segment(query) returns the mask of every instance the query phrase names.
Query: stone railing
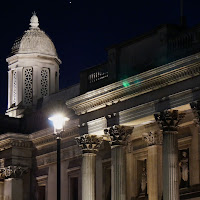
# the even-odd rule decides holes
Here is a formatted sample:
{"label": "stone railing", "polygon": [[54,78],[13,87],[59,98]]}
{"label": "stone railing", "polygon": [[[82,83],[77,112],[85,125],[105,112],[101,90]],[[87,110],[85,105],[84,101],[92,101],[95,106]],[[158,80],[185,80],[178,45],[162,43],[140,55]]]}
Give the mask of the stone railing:
{"label": "stone railing", "polygon": [[108,63],[105,63],[98,65],[81,72],[81,81],[80,79],[81,85],[81,89],[82,93],[86,92],[90,90],[96,89],[105,85],[107,82],[109,78],[108,67]]}
{"label": "stone railing", "polygon": [[100,65],[100,67],[96,68],[93,69],[88,76],[88,80],[89,84],[97,82],[102,80],[106,78],[108,78],[108,72],[105,66],[104,65]]}
{"label": "stone railing", "polygon": [[187,48],[192,47],[193,44],[195,40],[196,36],[197,35],[193,32],[188,32],[190,33],[185,33],[181,35],[180,36],[173,39],[170,39],[168,42],[168,46],[170,51],[175,51],[179,49]]}

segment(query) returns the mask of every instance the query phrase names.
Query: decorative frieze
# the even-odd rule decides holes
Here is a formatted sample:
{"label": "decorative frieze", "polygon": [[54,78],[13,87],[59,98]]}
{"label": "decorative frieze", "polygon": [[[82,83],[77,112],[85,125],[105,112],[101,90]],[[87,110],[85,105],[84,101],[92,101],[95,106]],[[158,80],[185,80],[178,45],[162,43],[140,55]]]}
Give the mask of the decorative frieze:
{"label": "decorative frieze", "polygon": [[166,133],[167,132],[172,132],[176,133],[177,131],[178,125],[181,119],[182,121],[183,117],[184,119],[185,113],[178,113],[178,110],[167,110],[163,111],[159,113],[154,114],[154,116],[156,120],[162,131]]}
{"label": "decorative frieze", "polygon": [[147,142],[148,146],[155,145],[161,145],[163,141],[163,134],[160,132],[150,132],[148,133],[144,133],[143,136],[143,140]]}
{"label": "decorative frieze", "polygon": [[110,136],[111,141],[110,142],[111,146],[114,146],[123,145],[127,143],[127,138],[129,137],[133,130],[133,127],[124,126],[116,125],[114,126],[104,130],[105,134]]}
{"label": "decorative frieze", "polygon": [[[56,162],[57,158],[55,150],[54,152],[53,152],[46,154],[41,155],[36,158],[37,159],[37,163],[38,167],[44,166],[45,165],[49,165]],[[72,159],[72,158],[81,156],[80,151],[77,145],[73,145],[75,146],[71,146],[65,149],[62,149],[61,152],[61,160]]]}
{"label": "decorative frieze", "polygon": [[8,166],[6,167],[0,168],[0,179],[11,178],[21,178],[23,174],[27,172],[28,168],[19,166]]}
{"label": "decorative frieze", "polygon": [[152,116],[155,112],[155,102],[149,102],[141,105],[135,106],[131,108],[124,110],[120,111],[119,114],[119,123],[121,124],[125,123],[139,119],[143,118],[147,116]]}
{"label": "decorative frieze", "polygon": [[102,135],[103,134],[103,130],[107,127],[107,121],[105,117],[103,117],[87,122],[88,128],[88,134]]}
{"label": "decorative frieze", "polygon": [[75,138],[77,143],[79,147],[81,147],[83,153],[96,153],[101,144],[103,140],[104,139],[100,136],[86,134]]}

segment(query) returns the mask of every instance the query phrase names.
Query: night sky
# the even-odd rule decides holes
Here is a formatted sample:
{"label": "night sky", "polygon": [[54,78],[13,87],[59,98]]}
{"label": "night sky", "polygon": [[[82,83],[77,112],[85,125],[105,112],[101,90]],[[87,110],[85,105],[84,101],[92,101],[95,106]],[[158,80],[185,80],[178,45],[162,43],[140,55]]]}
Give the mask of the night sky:
{"label": "night sky", "polygon": [[[101,63],[107,59],[105,48],[136,36],[152,29],[161,24],[169,23],[178,24],[180,20],[180,0],[103,0],[54,0],[34,0],[30,1],[14,0],[1,1],[0,6],[1,32],[0,43],[0,113],[4,113],[7,107],[7,64],[5,60],[8,56],[11,48],[16,38],[22,36],[23,32],[29,28],[29,22],[33,11],[36,11],[40,23],[39,27],[47,33],[54,43],[59,57],[62,61],[60,68],[60,89],[64,88],[79,82],[79,71]],[[187,18],[188,26],[193,26],[200,23],[200,0],[184,0],[184,13]]]}

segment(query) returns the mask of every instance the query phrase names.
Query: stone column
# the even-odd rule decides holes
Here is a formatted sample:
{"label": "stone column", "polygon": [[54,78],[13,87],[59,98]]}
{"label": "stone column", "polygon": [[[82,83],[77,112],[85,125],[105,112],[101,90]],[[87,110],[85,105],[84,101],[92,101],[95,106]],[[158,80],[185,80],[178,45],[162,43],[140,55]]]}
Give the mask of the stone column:
{"label": "stone column", "polygon": [[124,147],[126,144],[127,137],[132,133],[133,128],[122,126],[117,125],[105,130],[106,131],[104,132],[110,135],[111,142],[110,140],[111,148],[111,199],[114,200],[126,200],[126,162],[125,151]]}
{"label": "stone column", "polygon": [[9,179],[5,179],[4,184],[4,197],[5,199],[16,200],[23,200],[23,183],[22,179],[12,178],[7,178]]}
{"label": "stone column", "polygon": [[82,149],[83,156],[82,161],[82,200],[95,200],[95,182],[96,162],[96,154],[100,145],[102,142],[102,138],[97,136],[85,134],[85,135],[75,138],[78,144]]}
{"label": "stone column", "polygon": [[162,196],[162,145],[161,147],[162,141],[162,133],[158,132],[152,132],[145,134],[143,134],[143,139],[147,142],[148,148],[147,168],[147,187],[148,199],[151,200],[161,200]]}
{"label": "stone column", "polygon": [[0,200],[4,200],[4,182],[2,181],[0,181]]}
{"label": "stone column", "polygon": [[0,177],[3,178],[4,178],[4,184],[3,191],[4,199],[19,200],[23,200],[23,183],[22,176],[27,170],[27,168],[23,168],[19,166],[9,166],[0,169]]}
{"label": "stone column", "polygon": [[179,194],[179,179],[178,174],[179,170],[178,159],[178,140],[177,142],[178,126],[179,122],[184,116],[184,114],[178,114],[178,110],[167,110],[162,112],[155,114],[155,118],[158,123],[160,126],[163,132],[163,199],[166,200],[178,200],[180,199]]}

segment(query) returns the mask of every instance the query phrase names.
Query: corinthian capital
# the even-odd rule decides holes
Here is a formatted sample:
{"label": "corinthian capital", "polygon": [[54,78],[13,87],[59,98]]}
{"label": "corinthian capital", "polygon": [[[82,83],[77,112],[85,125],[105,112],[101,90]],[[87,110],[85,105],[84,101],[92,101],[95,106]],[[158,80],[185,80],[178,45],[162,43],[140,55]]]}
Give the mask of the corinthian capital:
{"label": "corinthian capital", "polygon": [[102,137],[101,137],[94,135],[85,134],[85,135],[78,137],[75,138],[76,141],[79,147],[81,147],[83,153],[96,153],[101,144],[103,140],[102,141]]}
{"label": "corinthian capital", "polygon": [[133,127],[124,126],[116,125],[112,127],[104,130],[105,134],[109,134],[111,140],[110,142],[111,146],[123,145],[126,144],[126,141],[128,137],[129,137],[133,130]]}
{"label": "corinthian capital", "polygon": [[164,132],[177,132],[179,122],[184,118],[185,114],[186,113],[178,113],[178,110],[167,110],[154,114],[155,119],[160,127],[163,131]]}
{"label": "corinthian capital", "polygon": [[190,105],[193,111],[195,117],[194,121],[197,126],[199,126],[200,124],[200,101],[195,101],[191,103],[190,104]]}
{"label": "corinthian capital", "polygon": [[23,174],[27,172],[28,168],[27,167],[15,166],[8,166],[6,167],[0,168],[0,177],[1,179],[10,178],[21,178]]}
{"label": "corinthian capital", "polygon": [[147,133],[144,133],[143,136],[143,140],[147,142],[148,146],[157,145],[158,145],[162,144],[163,138],[163,134],[159,132],[151,132]]}

